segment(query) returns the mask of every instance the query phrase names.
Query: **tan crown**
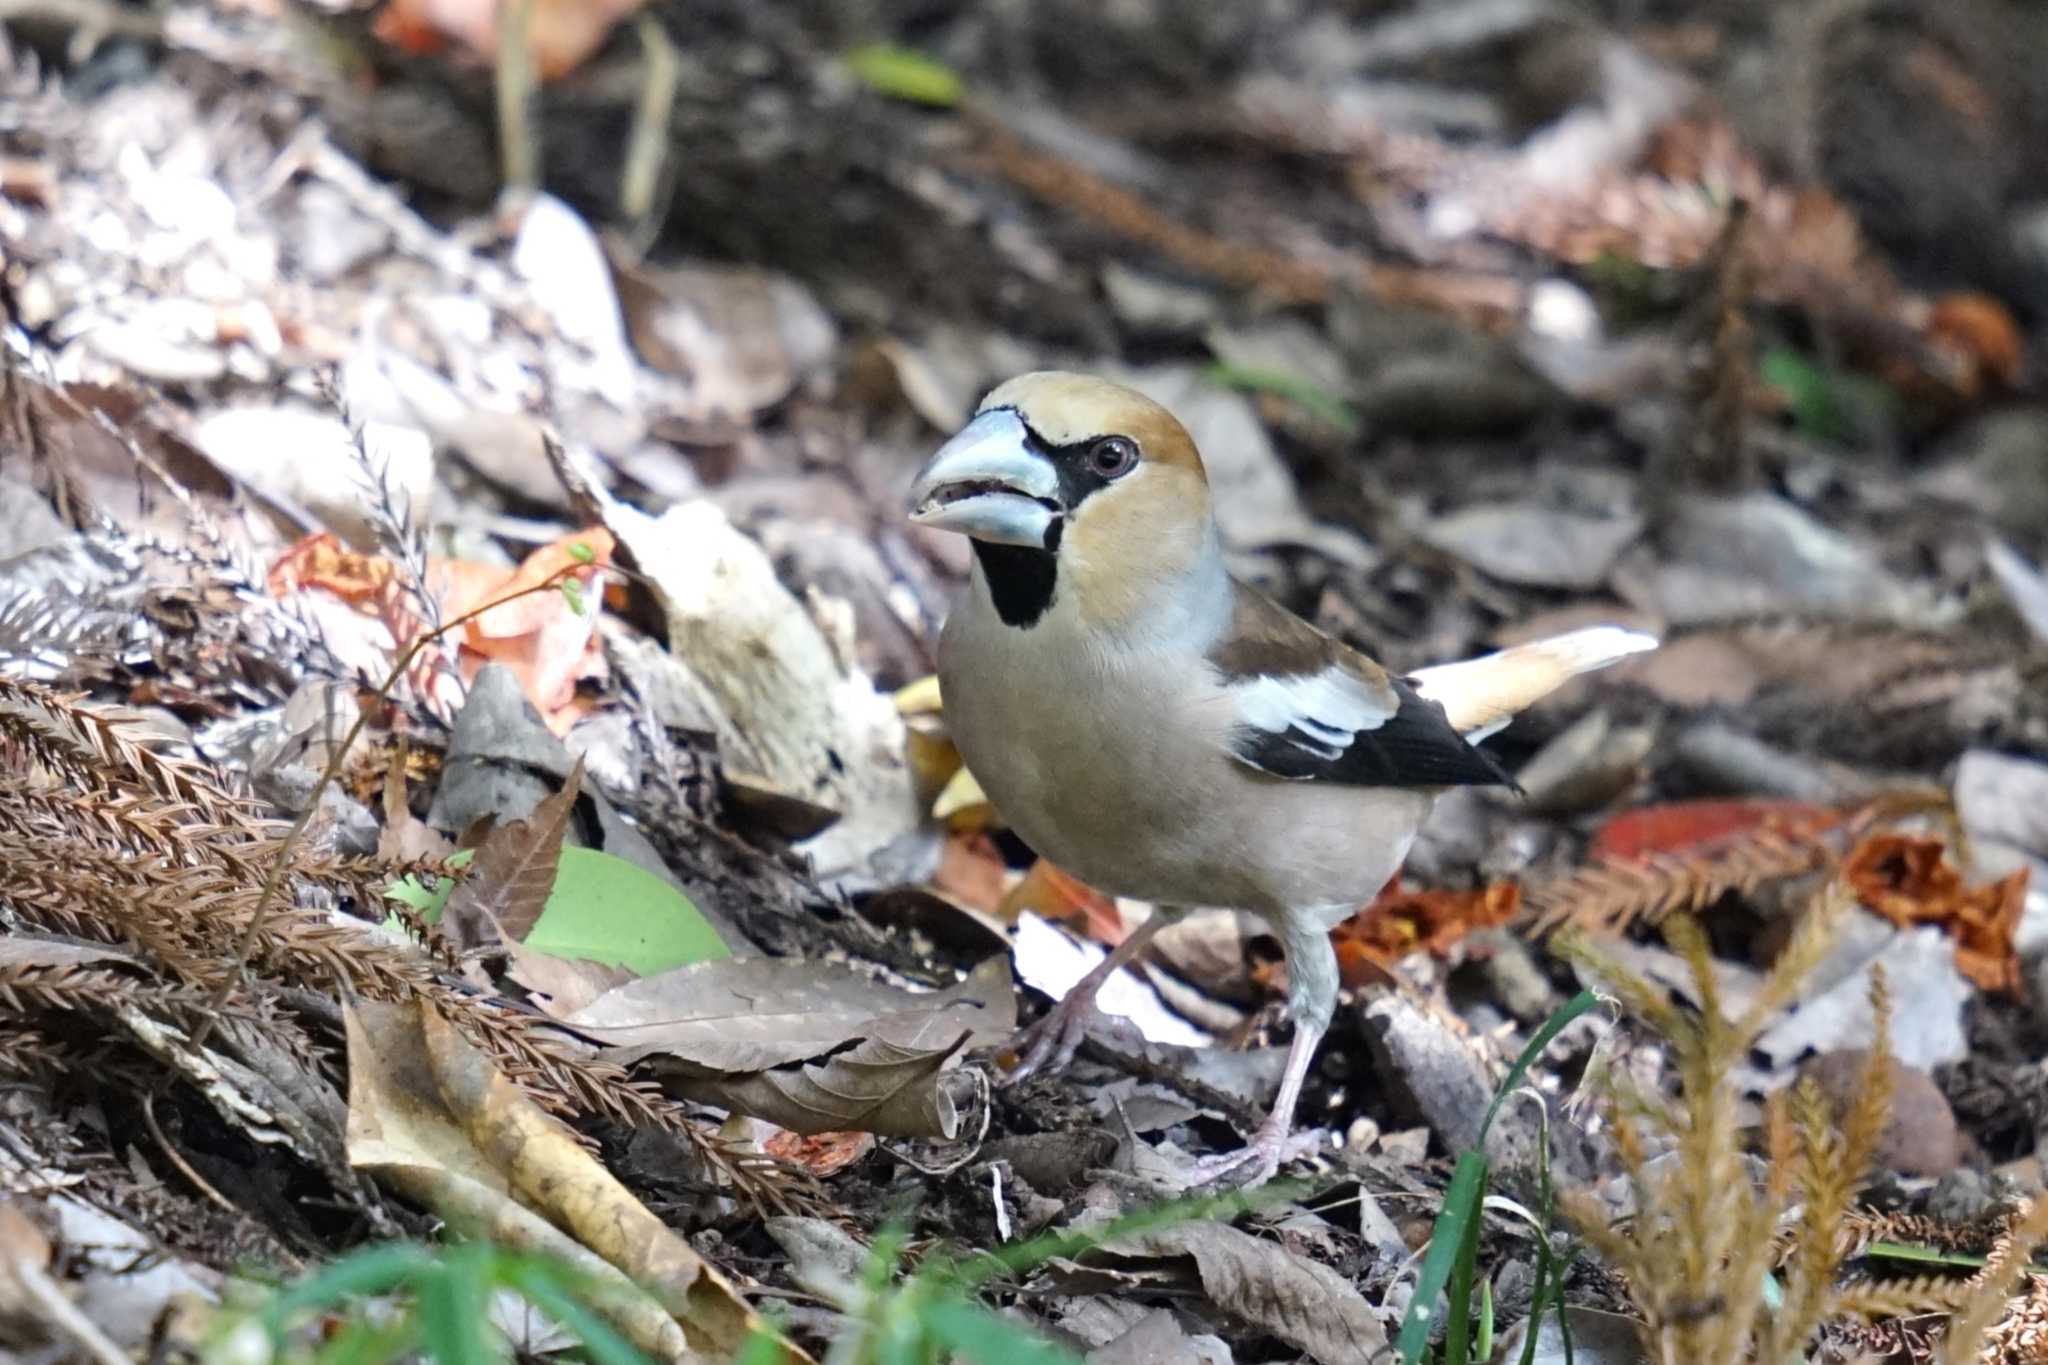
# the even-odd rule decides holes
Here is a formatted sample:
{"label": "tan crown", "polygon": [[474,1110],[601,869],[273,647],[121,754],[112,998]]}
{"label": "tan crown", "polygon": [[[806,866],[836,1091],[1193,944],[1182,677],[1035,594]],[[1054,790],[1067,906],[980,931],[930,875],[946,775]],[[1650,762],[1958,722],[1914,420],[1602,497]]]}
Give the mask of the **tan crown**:
{"label": "tan crown", "polygon": [[1017,376],[1000,385],[985,398],[978,411],[1012,407],[1041,438],[1053,446],[1065,446],[1102,436],[1119,435],[1136,440],[1144,461],[1165,466],[1176,466],[1203,473],[1201,461],[1192,438],[1171,412],[1131,388],[1094,376],[1058,371],[1040,371]]}

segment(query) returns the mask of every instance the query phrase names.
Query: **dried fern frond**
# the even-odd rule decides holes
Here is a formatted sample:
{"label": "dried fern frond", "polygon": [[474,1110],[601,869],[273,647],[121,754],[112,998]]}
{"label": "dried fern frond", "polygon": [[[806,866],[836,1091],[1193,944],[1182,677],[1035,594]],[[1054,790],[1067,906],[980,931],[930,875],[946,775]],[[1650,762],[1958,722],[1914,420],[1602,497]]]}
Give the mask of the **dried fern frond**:
{"label": "dried fern frond", "polygon": [[1699,913],[1730,893],[1749,894],[1768,884],[1827,868],[1836,855],[1823,834],[1760,829],[1710,848],[1688,854],[1657,854],[1641,859],[1600,861],[1530,890],[1525,897],[1533,933],[1546,934],[1567,923],[1594,933],[1618,934],[1640,918],[1657,923],[1676,913]]}
{"label": "dried fern frond", "polygon": [[[0,804],[0,912],[21,924],[93,943],[133,945],[140,965],[157,973],[141,996],[154,1006],[192,1007],[205,1027],[204,1007],[227,1000],[226,1021],[262,1029],[271,1019],[246,1002],[283,987],[314,989],[332,995],[423,1001],[486,1051],[539,1103],[554,1112],[598,1114],[628,1126],[662,1126],[684,1137],[706,1162],[757,1201],[780,1202],[774,1184],[730,1157],[652,1083],[636,1082],[546,1036],[548,1021],[481,997],[441,970],[446,960],[372,924],[294,902],[289,894],[265,906],[264,880],[283,858],[289,887],[330,892],[381,912],[385,889],[410,868],[392,861],[312,857],[280,838],[281,828],[210,769],[171,760],[144,743],[126,720],[34,684],[0,680],[0,768],[13,767],[17,798]],[[81,998],[85,977],[19,971],[0,980],[0,1003],[60,1008]],[[120,981],[95,983],[118,999]]]}
{"label": "dried fern frond", "polygon": [[1873,828],[1912,815],[1953,809],[1946,791],[1911,788],[1881,794],[1835,818],[1767,823],[1684,851],[1601,859],[1525,892],[1523,902],[1532,933],[1548,934],[1568,924],[1594,934],[1618,934],[1640,919],[1656,924],[1677,913],[1698,914],[1728,894],[1751,895],[1764,886],[1834,868],[1846,851]]}
{"label": "dried fern frond", "polygon": [[1941,1352],[1942,1365],[1972,1365],[1994,1326],[2014,1307],[2015,1291],[2035,1251],[2048,1241],[2048,1196],[2036,1197],[1990,1256],[1988,1264],[1953,1319]]}
{"label": "dried fern frond", "polygon": [[[1810,1083],[1768,1105],[1764,1133],[1771,1159],[1761,1179],[1741,1149],[1735,1074],[1777,1007],[1753,1005],[1731,1022],[1724,1011],[1707,940],[1697,921],[1681,913],[1664,924],[1669,945],[1689,964],[1701,1009],[1681,1012],[1649,982],[1588,947],[1580,934],[1560,940],[1568,954],[1597,974],[1625,1002],[1645,1001],[1667,1043],[1680,1086],[1676,1099],[1644,1096],[1618,1075],[1608,1076],[1603,1104],[1614,1133],[1616,1155],[1635,1193],[1635,1216],[1621,1224],[1607,1224],[1601,1206],[1586,1196],[1567,1197],[1562,1205],[1589,1244],[1620,1270],[1644,1322],[1645,1343],[1655,1359],[1710,1365],[1797,1358],[1814,1331],[1849,1306],[1837,1278],[1854,1240],[1849,1227],[1854,1197],[1870,1166],[1890,1117],[1889,997],[1880,977],[1872,989],[1878,1024],[1863,1089],[1840,1121]],[[1851,901],[1832,885],[1816,897],[1797,934],[1771,969],[1759,995],[1768,1002],[1788,1000],[1823,956]],[[1765,1282],[1780,1243],[1779,1228],[1796,1194],[1800,1202],[1783,1300],[1774,1310],[1766,1305]],[[1649,1160],[1646,1136],[1662,1140],[1669,1152]],[[1921,1301],[1914,1308],[1943,1307],[1946,1301]]]}
{"label": "dried fern frond", "polygon": [[1811,1079],[1796,1085],[1791,1103],[1802,1155],[1796,1166],[1802,1207],[1783,1306],[1772,1319],[1767,1337],[1766,1359],[1786,1359],[1799,1352],[1828,1312],[1840,1310],[1837,1281],[1842,1258],[1843,1232],[1856,1193],[1867,1176],[1890,1117],[1892,1101],[1891,1056],[1889,1047],[1890,997],[1880,970],[1872,976],[1871,999],[1876,1029],[1855,1099],[1838,1125],[1831,1107]]}
{"label": "dried fern frond", "polygon": [[0,741],[74,785],[77,790],[110,795],[141,793],[190,811],[199,818],[216,824],[239,825],[258,819],[253,803],[234,794],[200,766],[169,759],[138,739],[119,715],[81,704],[81,699],[28,683],[0,678]]}

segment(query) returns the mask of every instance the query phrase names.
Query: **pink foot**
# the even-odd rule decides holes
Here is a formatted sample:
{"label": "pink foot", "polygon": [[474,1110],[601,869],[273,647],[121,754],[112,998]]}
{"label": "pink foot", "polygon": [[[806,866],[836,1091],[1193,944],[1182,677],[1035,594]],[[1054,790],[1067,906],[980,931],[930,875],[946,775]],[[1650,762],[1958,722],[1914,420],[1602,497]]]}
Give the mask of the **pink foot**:
{"label": "pink foot", "polygon": [[1015,1085],[1042,1071],[1051,1074],[1064,1069],[1071,1061],[1088,1034],[1090,1024],[1101,1016],[1092,1001],[1092,992],[1086,993],[1076,990],[1060,1001],[1035,1024],[1020,1033],[1012,1045],[1019,1060],[998,1082],[1005,1087]]}
{"label": "pink foot", "polygon": [[1314,1154],[1328,1147],[1329,1135],[1326,1131],[1314,1129],[1297,1132],[1262,1127],[1244,1148],[1199,1159],[1192,1165],[1192,1188],[1197,1190],[1250,1189],[1269,1181],[1282,1164]]}

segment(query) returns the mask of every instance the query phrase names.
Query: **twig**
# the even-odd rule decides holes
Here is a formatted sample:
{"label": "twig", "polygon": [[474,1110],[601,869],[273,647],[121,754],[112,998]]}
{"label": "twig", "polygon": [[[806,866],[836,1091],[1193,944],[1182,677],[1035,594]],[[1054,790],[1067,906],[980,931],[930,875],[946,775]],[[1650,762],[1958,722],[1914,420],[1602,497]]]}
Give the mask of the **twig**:
{"label": "twig", "polygon": [[142,1107],[146,1125],[164,1154],[181,1173],[206,1197],[230,1213],[240,1218],[242,1212],[196,1171],[168,1140],[154,1113],[156,1092],[152,1090],[143,1092]]}

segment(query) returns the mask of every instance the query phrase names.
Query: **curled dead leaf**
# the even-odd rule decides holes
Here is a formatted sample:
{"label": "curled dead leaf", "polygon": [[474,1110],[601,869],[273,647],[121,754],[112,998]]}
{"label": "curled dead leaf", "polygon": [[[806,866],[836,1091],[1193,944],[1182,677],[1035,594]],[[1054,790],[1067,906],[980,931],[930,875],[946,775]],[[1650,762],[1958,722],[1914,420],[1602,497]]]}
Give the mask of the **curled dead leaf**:
{"label": "curled dead leaf", "polygon": [[2023,867],[1999,880],[1974,887],[1965,886],[1961,873],[1948,859],[1946,842],[1894,833],[1876,833],[1864,839],[1846,858],[1841,876],[1868,909],[1902,927],[1935,923],[1955,939],[1957,968],[1984,990],[2014,991],[2020,986],[2020,967],[2015,938],[2025,905],[2030,869]]}

